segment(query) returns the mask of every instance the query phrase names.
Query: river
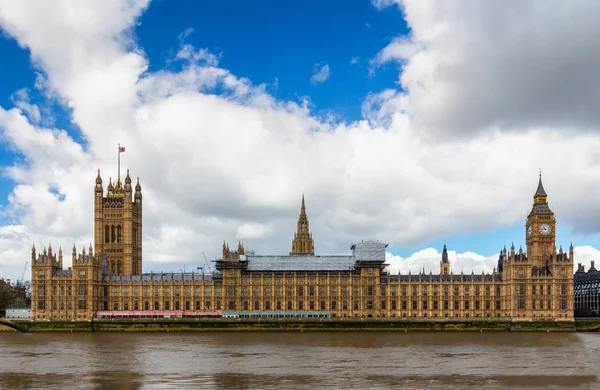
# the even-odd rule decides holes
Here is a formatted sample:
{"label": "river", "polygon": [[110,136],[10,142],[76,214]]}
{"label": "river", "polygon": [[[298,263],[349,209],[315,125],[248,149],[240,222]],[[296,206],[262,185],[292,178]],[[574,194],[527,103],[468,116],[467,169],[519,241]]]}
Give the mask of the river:
{"label": "river", "polygon": [[274,333],[213,332],[205,333],[37,333],[29,334],[0,332],[0,389],[169,389],[175,388],[232,389],[313,389],[321,387],[367,389],[460,389],[464,388],[485,389],[529,388],[534,389],[600,389],[598,370],[600,366],[600,335],[589,333],[440,333],[433,332],[413,333],[372,332]]}

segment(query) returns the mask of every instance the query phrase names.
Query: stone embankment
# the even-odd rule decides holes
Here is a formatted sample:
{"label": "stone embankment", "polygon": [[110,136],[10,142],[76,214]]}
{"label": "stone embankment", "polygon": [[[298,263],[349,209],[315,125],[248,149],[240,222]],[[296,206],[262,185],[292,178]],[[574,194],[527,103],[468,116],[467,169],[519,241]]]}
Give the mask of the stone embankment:
{"label": "stone embankment", "polygon": [[500,332],[532,331],[543,332],[570,331],[600,331],[600,319],[583,319],[572,322],[547,321],[515,322],[503,320],[482,320],[460,321],[384,319],[334,319],[306,319],[302,320],[286,319],[224,319],[107,319],[88,321],[1,321],[0,328],[9,327],[17,331],[40,332],[97,332],[130,331],[142,332],[151,331],[166,332],[199,331],[287,331],[295,332],[314,331],[390,331],[399,332],[432,331]]}

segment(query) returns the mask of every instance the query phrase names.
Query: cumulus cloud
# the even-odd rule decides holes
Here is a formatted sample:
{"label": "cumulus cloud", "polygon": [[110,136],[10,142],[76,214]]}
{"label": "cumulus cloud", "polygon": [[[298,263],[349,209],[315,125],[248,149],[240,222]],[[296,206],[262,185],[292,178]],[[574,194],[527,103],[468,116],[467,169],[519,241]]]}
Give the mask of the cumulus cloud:
{"label": "cumulus cloud", "polygon": [[565,2],[561,0],[539,0],[519,3],[458,1],[386,0],[374,0],[373,4],[381,9],[396,3],[401,6],[411,31],[410,36],[396,38],[380,51],[372,62],[376,66],[393,60],[402,63],[400,82],[404,90],[408,92],[419,124],[437,137],[460,137],[497,128],[523,132],[533,126],[560,128],[564,131],[597,130],[600,117],[597,108],[600,103],[600,78],[596,77],[596,65],[600,60],[600,40],[589,38],[600,36],[600,2]]}
{"label": "cumulus cloud", "polygon": [[[386,263],[390,272],[394,274],[399,273],[406,274],[410,272],[415,275],[420,272],[440,274],[440,262],[442,254],[433,248],[428,248],[417,252],[406,258],[386,253]],[[448,257],[452,274],[469,273],[474,272],[478,274],[485,273],[492,273],[494,269],[497,265],[498,255],[488,256],[488,257],[472,252],[457,253],[456,251],[448,250]]]}
{"label": "cumulus cloud", "polygon": [[321,64],[316,64],[313,70],[313,73],[310,80],[312,84],[318,84],[322,83],[328,79],[330,77],[331,73],[330,69],[328,64],[320,65]]}
{"label": "cumulus cloud", "polygon": [[[347,123],[324,121],[311,114],[306,101],[279,101],[267,92],[268,87],[237,76],[219,66],[218,55],[184,42],[191,30],[174,39],[182,69],[150,71],[148,62],[132,31],[148,2],[139,0],[109,0],[102,2],[0,1],[0,27],[30,53],[39,76],[37,86],[68,109],[86,144],[80,145],[65,130],[42,124],[23,108],[0,107],[0,139],[23,156],[23,161],[1,168],[16,183],[5,211],[16,222],[1,233],[10,238],[0,243],[0,259],[4,275],[17,275],[27,257],[32,243],[71,246],[75,240],[79,248],[92,242],[92,210],[94,178],[99,167],[106,186],[109,177],[116,178],[115,148],[118,142],[128,147],[121,164],[141,179],[144,197],[144,262],[156,270],[160,265],[204,263],[201,252],[212,258],[218,256],[222,241],[244,240],[246,248],[262,253],[288,253],[300,205],[300,194],[304,191],[316,249],[320,254],[347,253],[350,242],[375,237],[396,246],[416,246],[436,236],[496,230],[525,220],[537,182],[537,169],[542,165],[552,208],[556,207],[560,223],[572,226],[575,233],[599,233],[600,191],[596,179],[600,174],[599,135],[589,132],[564,133],[543,121],[507,133],[501,129],[436,141],[422,124],[456,105],[454,111],[472,109],[463,121],[481,114],[482,106],[470,106],[460,98],[448,98],[441,113],[412,87],[403,92],[392,88],[371,93],[363,105],[364,120]],[[381,56],[380,64],[405,58],[403,77],[415,77],[413,61],[431,50],[424,31],[415,32],[414,41],[427,49],[416,53],[390,50]],[[466,269],[484,269],[488,257],[467,253],[455,257]],[[440,260],[426,250],[402,260],[417,266],[427,256],[435,267]],[[425,3],[422,13],[436,13]],[[436,35],[436,23],[429,34]],[[465,82],[455,74],[457,84]]]}

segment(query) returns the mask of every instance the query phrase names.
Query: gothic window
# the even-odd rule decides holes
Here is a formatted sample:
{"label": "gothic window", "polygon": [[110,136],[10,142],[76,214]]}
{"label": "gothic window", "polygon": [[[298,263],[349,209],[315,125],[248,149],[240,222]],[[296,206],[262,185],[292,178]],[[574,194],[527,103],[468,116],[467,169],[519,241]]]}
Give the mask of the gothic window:
{"label": "gothic window", "polygon": [[117,241],[118,243],[122,243],[123,242],[123,238],[122,229],[121,225],[118,225],[117,228]]}
{"label": "gothic window", "polygon": [[116,268],[115,269],[115,264],[114,260],[112,261],[111,262],[111,270],[112,274],[115,274]]}
{"label": "gothic window", "polygon": [[115,243],[116,237],[115,226],[113,225],[111,228],[111,242]]}
{"label": "gothic window", "polygon": [[117,274],[120,275],[122,274],[122,264],[120,260],[117,263]]}
{"label": "gothic window", "polygon": [[109,243],[110,239],[110,229],[108,225],[106,225],[105,228],[105,243]]}

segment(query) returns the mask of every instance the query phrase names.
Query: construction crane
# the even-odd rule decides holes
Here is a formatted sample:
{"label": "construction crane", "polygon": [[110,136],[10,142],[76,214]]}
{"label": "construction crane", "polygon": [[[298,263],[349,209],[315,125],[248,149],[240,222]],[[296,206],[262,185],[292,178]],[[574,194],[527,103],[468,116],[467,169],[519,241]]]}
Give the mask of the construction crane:
{"label": "construction crane", "polygon": [[206,266],[207,266],[210,273],[212,273],[212,268],[211,270],[210,264],[204,252],[202,251],[203,256],[205,260]]}
{"label": "construction crane", "polygon": [[25,274],[27,270],[28,265],[28,261],[26,261],[21,277],[17,280],[17,284],[22,284],[25,276]]}

